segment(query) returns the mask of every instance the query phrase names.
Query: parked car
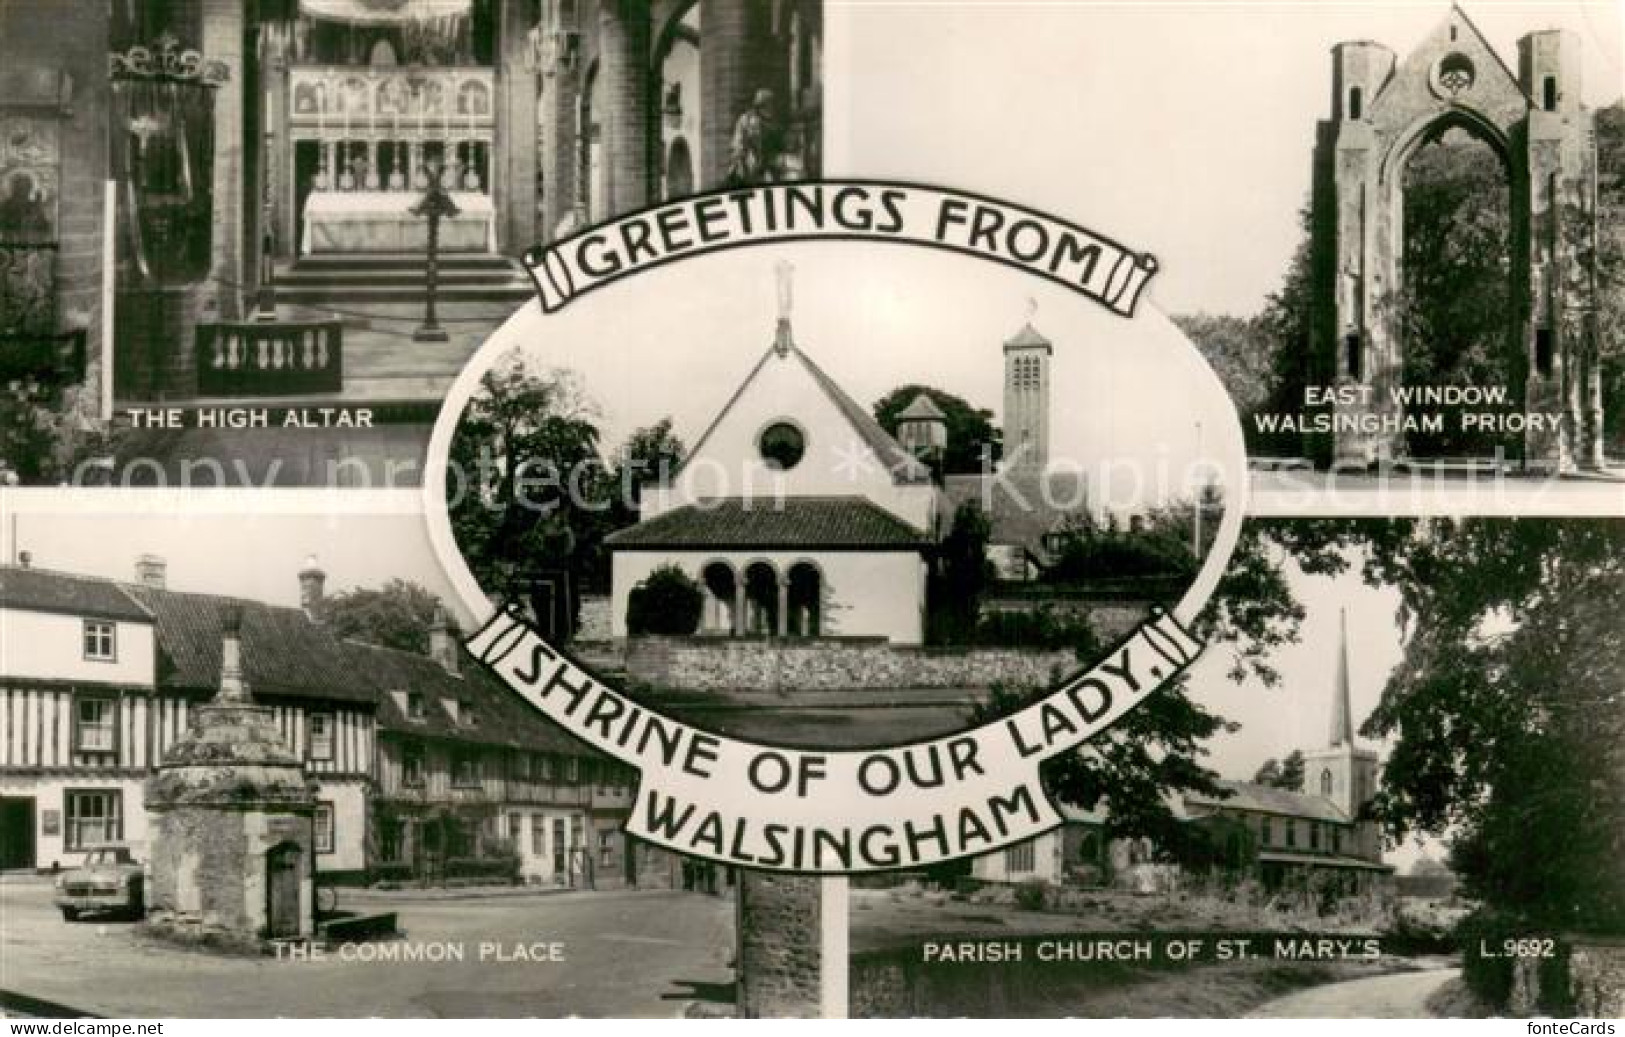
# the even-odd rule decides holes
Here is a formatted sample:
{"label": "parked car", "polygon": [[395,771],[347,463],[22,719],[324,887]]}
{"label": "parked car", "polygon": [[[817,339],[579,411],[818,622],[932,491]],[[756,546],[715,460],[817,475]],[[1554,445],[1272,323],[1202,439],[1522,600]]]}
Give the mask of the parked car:
{"label": "parked car", "polygon": [[66,921],[74,921],[84,912],[117,912],[138,919],[144,916],[144,871],[127,846],[110,845],[90,849],[81,866],[64,872],[57,878],[55,902]]}

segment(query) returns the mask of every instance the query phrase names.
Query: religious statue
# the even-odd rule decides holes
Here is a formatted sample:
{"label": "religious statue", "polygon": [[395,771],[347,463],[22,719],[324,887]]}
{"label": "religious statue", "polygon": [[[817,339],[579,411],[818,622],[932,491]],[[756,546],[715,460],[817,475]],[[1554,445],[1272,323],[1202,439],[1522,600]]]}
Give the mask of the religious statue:
{"label": "religious statue", "polygon": [[736,121],[730,144],[730,157],[727,179],[728,186],[746,186],[773,182],[779,179],[783,132],[773,118],[774,94],[766,88],[756,90],[751,106]]}

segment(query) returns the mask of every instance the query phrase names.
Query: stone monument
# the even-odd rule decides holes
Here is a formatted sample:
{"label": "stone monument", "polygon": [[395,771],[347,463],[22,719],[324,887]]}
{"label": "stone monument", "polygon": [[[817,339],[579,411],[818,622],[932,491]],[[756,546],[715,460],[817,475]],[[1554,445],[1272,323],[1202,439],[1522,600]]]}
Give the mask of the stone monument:
{"label": "stone monument", "polygon": [[314,933],[314,790],[298,759],[279,733],[272,710],[255,703],[242,675],[241,608],[226,612],[222,641],[219,690],[211,701],[194,709],[189,732],[167,752],[156,775],[146,782],[145,801],[152,820],[151,859],[148,883],[149,931],[167,938],[236,950],[261,950],[274,941],[308,941]]}

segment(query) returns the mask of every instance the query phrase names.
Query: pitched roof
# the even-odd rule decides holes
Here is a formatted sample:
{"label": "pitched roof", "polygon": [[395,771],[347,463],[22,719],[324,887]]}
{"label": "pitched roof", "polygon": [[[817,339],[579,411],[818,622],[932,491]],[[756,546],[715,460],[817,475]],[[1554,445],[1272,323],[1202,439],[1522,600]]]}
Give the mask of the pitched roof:
{"label": "pitched roof", "polygon": [[897,414],[897,421],[918,420],[945,420],[946,416],[926,392],[919,392],[904,409]]}
{"label": "pitched roof", "polygon": [[[450,738],[489,745],[583,755],[593,753],[587,746],[570,737],[510,691],[459,646],[459,668],[456,676],[427,656],[348,640],[342,644],[356,668],[364,673],[377,692],[379,728],[383,731]],[[447,700],[472,704],[478,719],[475,725],[458,724],[440,703]],[[409,717],[395,693],[423,694],[426,707],[421,718]]]}
{"label": "pitched roof", "polygon": [[1348,824],[1351,819],[1331,801],[1323,797],[1256,783],[1226,780],[1217,783],[1233,793],[1231,797],[1221,799],[1193,792],[1185,794],[1186,803],[1229,809],[1248,810],[1308,819]]}
{"label": "pitched roof", "polygon": [[354,702],[371,702],[375,691],[344,645],[324,625],[311,621],[302,610],[222,596],[130,586],[125,589],[145,604],[154,617],[159,653],[159,687],[212,692],[219,684],[222,642],[227,610],[240,609],[242,658],[245,681],[254,695],[309,697]]}
{"label": "pitched roof", "polygon": [[707,440],[770,360],[793,358],[803,364],[816,383],[851,426],[879,462],[897,483],[917,483],[931,481],[930,470],[886,432],[868,411],[854,400],[798,347],[792,345],[782,353],[776,346],[768,348],[698,440],[684,463],[700,454]]}
{"label": "pitched roof", "polygon": [[152,615],[116,583],[105,579],[16,566],[0,566],[0,607],[136,622],[152,622]]}
{"label": "pitched roof", "polygon": [[990,542],[1000,545],[1018,545],[1040,552],[1042,535],[1065,527],[1068,520],[1088,513],[1088,484],[1085,476],[1078,472],[1047,472],[1018,470],[993,475],[947,475],[944,480],[944,491],[948,504],[943,516],[949,521],[961,505],[973,501],[980,504],[991,525]]}
{"label": "pitched roof", "polygon": [[1036,330],[1031,323],[1026,323],[1013,337],[1004,343],[1004,348],[1008,350],[1021,348],[1040,347],[1047,349],[1052,349],[1052,342]]}
{"label": "pitched roof", "polygon": [[677,508],[612,534],[604,541],[612,550],[742,548],[918,549],[928,543],[925,534],[864,497],[725,498]]}

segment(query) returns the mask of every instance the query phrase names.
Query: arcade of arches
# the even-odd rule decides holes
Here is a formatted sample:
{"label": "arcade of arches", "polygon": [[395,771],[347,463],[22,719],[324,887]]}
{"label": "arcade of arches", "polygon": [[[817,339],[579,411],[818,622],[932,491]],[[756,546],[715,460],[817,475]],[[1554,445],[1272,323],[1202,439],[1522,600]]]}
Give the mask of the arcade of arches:
{"label": "arcade of arches", "polygon": [[699,633],[703,635],[742,636],[819,637],[822,627],[824,576],[816,564],[803,560],[782,569],[770,561],[756,560],[741,564],[719,559],[708,562],[702,570],[705,597]]}

